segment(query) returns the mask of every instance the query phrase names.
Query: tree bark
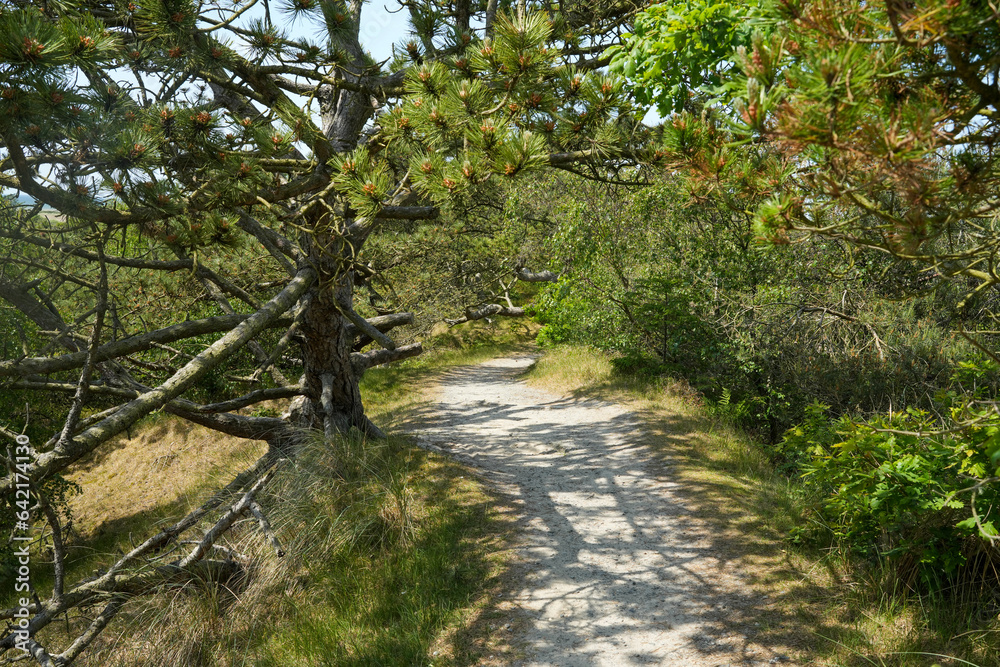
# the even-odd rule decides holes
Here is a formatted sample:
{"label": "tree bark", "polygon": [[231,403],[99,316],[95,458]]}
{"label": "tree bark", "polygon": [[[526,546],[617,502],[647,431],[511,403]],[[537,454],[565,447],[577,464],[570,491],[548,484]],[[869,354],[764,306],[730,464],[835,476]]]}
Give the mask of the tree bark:
{"label": "tree bark", "polygon": [[532,272],[525,268],[520,268],[517,273],[517,277],[521,280],[527,282],[556,282],[558,278],[557,274],[553,273],[552,271],[546,270],[539,272]]}
{"label": "tree bark", "polygon": [[[312,234],[308,241],[309,262],[319,270],[319,280],[310,290],[299,328],[304,369],[302,380],[303,398],[295,400],[286,415],[294,426],[322,429],[327,437],[356,428],[367,434],[383,435],[365,416],[359,386],[364,369],[351,361],[357,335],[362,332],[390,347],[395,345],[374,327],[369,327],[355,316],[356,324],[346,313],[353,310],[354,271],[350,268],[352,259],[360,252],[365,238],[350,234],[348,218],[330,219],[334,212],[343,209],[342,203],[332,199],[323,203],[327,212],[321,213],[318,205],[309,216]],[[376,105],[370,94],[346,89],[332,89],[328,86],[321,88],[322,131],[335,151],[346,152],[357,147],[365,126],[375,111]],[[359,71],[365,70],[363,52],[356,35],[337,38]],[[323,230],[330,227],[340,228],[341,236],[329,237]],[[357,78],[341,72],[337,78]]]}
{"label": "tree bark", "polygon": [[364,412],[358,382],[350,362],[353,339],[348,330],[350,323],[337,306],[338,298],[350,298],[352,278],[343,275],[336,285],[317,289],[304,316],[301,330],[305,338],[302,347],[305,372],[303,386],[313,408],[309,426],[345,432],[352,426],[359,426]]}
{"label": "tree bark", "polygon": [[[27,470],[27,475],[39,482],[60,471],[129,427],[143,416],[165,405],[185,391],[208,372],[232,355],[293,305],[310,286],[314,286],[316,274],[312,268],[301,269],[288,286],[261,308],[178,370],[169,380],[123,405],[112,414],[37,457]],[[15,475],[9,474],[0,479],[0,491],[9,492],[14,486]],[[348,369],[350,364],[348,353]]]}

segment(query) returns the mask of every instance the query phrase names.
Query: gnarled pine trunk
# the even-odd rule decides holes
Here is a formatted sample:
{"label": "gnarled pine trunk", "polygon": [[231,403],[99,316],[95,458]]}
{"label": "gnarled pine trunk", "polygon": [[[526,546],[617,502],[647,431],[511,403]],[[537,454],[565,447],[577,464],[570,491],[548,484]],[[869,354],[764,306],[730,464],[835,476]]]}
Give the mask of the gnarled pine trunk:
{"label": "gnarled pine trunk", "polygon": [[344,315],[339,304],[352,302],[353,275],[348,272],[320,282],[311,289],[301,326],[304,379],[308,407],[299,419],[301,425],[324,429],[328,436],[335,432],[346,432],[353,426],[367,433],[369,422],[365,416],[359,388],[360,375],[352,365],[351,354],[355,338],[350,322]]}

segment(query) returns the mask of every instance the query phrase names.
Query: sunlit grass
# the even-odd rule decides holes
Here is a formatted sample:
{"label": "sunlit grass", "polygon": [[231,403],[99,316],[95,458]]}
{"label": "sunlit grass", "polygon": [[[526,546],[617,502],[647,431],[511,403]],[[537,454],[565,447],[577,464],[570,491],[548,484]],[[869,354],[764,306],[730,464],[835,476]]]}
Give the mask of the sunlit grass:
{"label": "sunlit grass", "polygon": [[[515,619],[498,605],[500,591],[509,590],[514,512],[507,501],[485,488],[468,468],[417,448],[397,433],[382,443],[349,438],[330,443],[313,441],[294,468],[283,471],[262,501],[288,554],[280,560],[250,520],[237,527],[227,545],[252,557],[249,577],[223,588],[210,585],[177,588],[133,602],[79,664],[230,667],[237,665],[509,665],[517,654],[497,627]],[[621,402],[644,420],[648,444],[687,491],[685,501],[697,509],[718,537],[717,545],[751,574],[749,584],[774,602],[759,616],[759,640],[782,646],[812,665],[959,665],[950,655],[984,667],[998,664],[996,610],[973,591],[960,591],[947,600],[919,599],[885,587],[889,577],[786,542],[789,529],[803,521],[795,483],[776,473],[762,450],[737,430],[707,412],[695,393],[678,381],[616,373],[608,356],[580,346],[548,349],[526,376],[529,382],[556,392]],[[263,445],[228,438],[163,416],[151,421],[99,457],[81,464],[73,474],[86,493],[73,501],[76,528],[71,579],[94,570],[162,524],[194,507],[221,481],[253,460]],[[539,351],[517,338],[437,351],[398,365],[373,369],[364,377],[363,394],[371,418],[394,434],[409,414],[426,405],[438,374],[451,366],[475,363],[503,354]],[[82,627],[79,618],[49,628],[49,637]],[[50,578],[43,565],[32,572],[44,590]]]}

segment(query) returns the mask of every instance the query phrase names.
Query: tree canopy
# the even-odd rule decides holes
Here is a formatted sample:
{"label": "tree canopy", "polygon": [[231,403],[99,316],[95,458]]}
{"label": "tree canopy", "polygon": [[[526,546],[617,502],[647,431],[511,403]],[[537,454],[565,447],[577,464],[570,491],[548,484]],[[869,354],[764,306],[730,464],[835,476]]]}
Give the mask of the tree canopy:
{"label": "tree canopy", "polygon": [[[998,16],[988,3],[923,2],[899,3],[800,2],[791,0],[759,6],[724,3],[662,3],[636,23],[654,26],[625,40],[630,46],[616,55],[619,66],[642,81],[663,70],[662,60],[679,67],[683,52],[674,51],[670,39],[680,39],[670,8],[686,7],[692,16],[729,16],[722,24],[744,26],[741,31],[723,27],[719,39],[692,56],[705,71],[728,68],[724,85],[713,86],[711,80],[689,89],[708,109],[704,115],[679,113],[665,124],[663,143],[672,165],[685,168],[702,191],[735,191],[764,198],[755,208],[757,234],[780,244],[800,238],[795,232],[818,234],[918,264],[932,280],[968,277],[974,293],[995,286],[996,202],[993,195],[996,98],[992,63],[1000,46],[996,33]],[[669,107],[663,91],[658,100]]]}

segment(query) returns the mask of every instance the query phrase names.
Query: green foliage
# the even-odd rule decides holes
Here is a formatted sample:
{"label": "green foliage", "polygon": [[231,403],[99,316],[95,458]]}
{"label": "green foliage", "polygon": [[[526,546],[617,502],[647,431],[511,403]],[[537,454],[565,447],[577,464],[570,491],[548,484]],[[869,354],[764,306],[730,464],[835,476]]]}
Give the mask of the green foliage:
{"label": "green foliage", "polygon": [[[980,3],[946,3],[930,0],[905,4],[833,2],[815,3],[783,2],[733,8],[740,22],[768,27],[740,45],[735,41],[706,56],[718,68],[727,68],[724,96],[711,102],[703,115],[676,115],[665,125],[662,156],[699,196],[731,197],[740,211],[754,211],[754,232],[779,245],[802,239],[803,233],[835,238],[854,247],[889,253],[926,271],[927,280],[963,282],[970,296],[995,284],[997,279],[981,269],[996,236],[996,217],[988,200],[997,171],[989,154],[998,126],[992,109],[1000,99],[986,91],[992,73],[984,64],[996,50],[997,36],[990,11]],[[632,76],[634,85],[647,88],[672,81],[653,65],[658,59],[677,59],[671,40],[684,40],[688,29],[657,5],[637,21],[661,37],[647,39],[639,53],[650,52]],[[936,44],[951,44],[941,53]]]}
{"label": "green foliage", "polygon": [[[833,537],[863,556],[891,555],[903,570],[927,579],[935,567],[953,574],[995,529],[974,519],[992,507],[997,491],[991,406],[998,389],[994,369],[982,365],[979,352],[995,356],[997,303],[991,295],[1000,279],[989,269],[997,237],[997,215],[993,204],[998,96],[989,87],[995,75],[986,65],[1000,42],[992,9],[975,2],[858,3],[835,0],[828,2],[778,2],[732,10],[765,28],[740,45],[734,40],[716,52],[702,51],[704,69],[727,72],[702,114],[678,113],[664,125],[661,157],[693,195],[753,216],[753,235],[776,245],[788,245],[804,266],[818,237],[836,239],[850,259],[849,270],[835,269],[845,278],[842,306],[825,305],[822,311],[847,323],[865,323],[876,346],[842,338],[847,354],[825,344],[805,344],[800,327],[790,328],[796,339],[774,338],[745,359],[767,374],[755,396],[776,395],[788,404],[779,424],[806,418],[801,431],[792,430],[778,456],[789,466],[805,466],[807,482],[823,499],[815,512]],[[682,48],[691,29],[659,8],[636,21],[644,30],[629,61],[632,83],[662,100],[677,80],[668,66],[693,56]],[[806,396],[831,406],[830,424],[815,411],[794,410]],[[731,414],[755,399],[734,391]],[[793,300],[788,289],[772,302]]]}
{"label": "green foliage", "polygon": [[77,19],[63,17],[54,22],[47,19],[42,11],[34,7],[6,9],[0,16],[0,57],[7,66],[9,75],[27,78],[22,80],[43,81],[52,76],[61,73],[60,69],[72,65],[81,66],[107,62],[113,55],[116,41],[93,16],[82,16]]}
{"label": "green foliage", "polygon": [[[427,344],[440,335],[437,330],[446,318],[452,318],[467,307],[504,302],[505,293],[517,304],[529,302],[540,288],[537,284],[516,280],[513,275],[522,265],[537,270],[558,267],[547,255],[543,240],[552,232],[553,223],[533,207],[535,195],[544,191],[547,179],[530,177],[520,181],[491,181],[466,191],[445,202],[439,219],[435,221],[387,221],[380,223],[382,233],[367,242],[361,258],[378,272],[366,286],[370,302],[374,307],[416,312],[416,327],[399,335],[411,335]],[[466,341],[464,324],[460,326],[454,337]],[[401,262],[402,257],[414,258],[412,262]]]}
{"label": "green foliage", "polygon": [[[68,397],[52,396],[45,404],[34,404],[32,391],[5,389],[0,392],[0,425],[6,432],[26,435],[32,447],[38,452],[46,451],[45,444],[52,432],[60,426],[62,413],[69,405]],[[37,343],[41,338],[36,329],[24,316],[12,309],[0,308],[0,350],[11,356],[16,356],[15,350],[22,351],[22,345]],[[40,491],[57,511],[65,515],[69,514],[67,503],[70,497],[81,490],[59,474],[42,483]],[[12,493],[0,496],[0,535],[11,535],[14,528],[17,508],[15,504],[17,497]],[[0,577],[11,582],[18,563],[12,552],[20,545],[5,539],[0,542]],[[0,454],[13,453],[14,442],[0,435]],[[29,505],[36,505],[33,498]]]}
{"label": "green foliage", "polygon": [[[953,373],[957,364],[970,360],[971,346],[946,329],[964,297],[960,286],[941,285],[921,296],[898,300],[920,277],[888,259],[845,253],[842,246],[816,241],[807,244],[808,252],[794,253],[754,242],[750,215],[732,212],[728,201],[684,202],[684,182],[669,180],[638,193],[611,192],[570,181],[549,188],[543,209],[559,226],[548,243],[549,251],[573,267],[555,284],[547,284],[534,299],[533,312],[542,326],[540,343],[581,342],[620,353],[622,369],[683,377],[714,401],[727,392],[730,401],[716,409],[771,442],[802,418],[812,400],[830,404],[835,415],[854,413],[873,414],[908,405],[928,410],[940,406],[931,398],[941,390],[961,390]],[[983,396],[996,389],[998,380],[991,371],[975,379]]]}
{"label": "green foliage", "polygon": [[[56,512],[65,517],[72,524],[72,514],[69,508],[69,501],[73,496],[82,492],[81,487],[60,475],[56,475],[39,485],[39,492]],[[0,545],[0,577],[7,581],[14,581],[19,562],[14,553],[15,549],[19,549],[25,544],[5,539]],[[17,500],[12,493],[0,498],[0,534],[9,535],[24,534],[15,530],[15,519],[20,508],[15,504]],[[51,537],[43,534],[39,543],[32,543],[32,548],[49,547]],[[37,501],[34,492],[29,500],[29,507],[34,507]],[[30,525],[36,526],[40,524],[40,517],[34,516]]]}
{"label": "green foliage", "polygon": [[335,173],[334,182],[355,209],[364,216],[373,217],[379,210],[381,200],[385,198],[392,184],[392,178],[387,165],[383,162],[372,160],[366,147],[362,147],[349,154],[335,157],[331,163]]}
{"label": "green foliage", "polygon": [[897,574],[909,586],[919,579],[924,586],[938,587],[947,583],[975,556],[990,552],[989,539],[997,535],[995,512],[999,500],[997,486],[983,483],[1000,469],[990,454],[999,451],[1000,426],[992,420],[952,433],[941,433],[941,424],[928,413],[915,408],[858,422],[848,417],[828,420],[825,406],[817,403],[809,408],[805,422],[787,432],[777,450],[797,463],[805,491],[815,499],[811,508],[812,528],[796,534],[799,539],[810,537],[834,543],[863,558],[894,561]]}
{"label": "green foliage", "polygon": [[579,294],[579,286],[569,279],[564,279],[559,282],[543,287],[530,306],[530,311],[538,322],[543,325],[537,337],[538,343],[544,346],[584,340],[597,331],[614,332],[604,340],[609,349],[620,347],[625,343],[620,336],[624,317],[619,313],[603,309],[595,309],[590,302]]}
{"label": "green foliage", "polygon": [[[497,175],[511,177],[546,166],[551,153],[585,150],[614,154],[637,134],[637,112],[623,94],[621,79],[596,72],[578,71],[571,66],[558,63],[559,50],[552,20],[545,14],[531,14],[521,18],[499,15],[492,40],[460,39],[455,58],[424,63],[406,70],[404,102],[380,119],[381,136],[390,152],[407,156],[410,175],[417,189],[439,201],[450,200]],[[419,52],[410,55],[419,60]]]}
{"label": "green foliage", "polygon": [[749,45],[754,23],[752,19],[759,5],[757,1],[735,2],[712,0],[665,0],[652,5],[637,16],[631,33],[624,36],[623,44],[609,49],[612,60],[611,69],[624,75],[637,102],[644,105],[656,105],[662,115],[688,108],[695,93],[710,94],[740,70],[731,57],[737,47]]}

